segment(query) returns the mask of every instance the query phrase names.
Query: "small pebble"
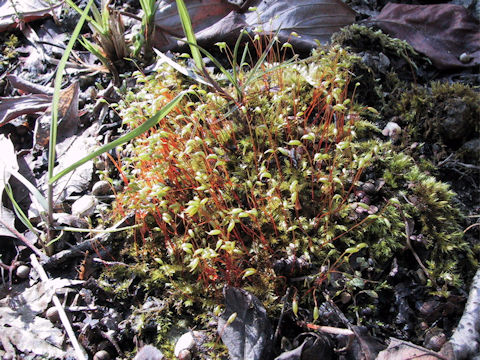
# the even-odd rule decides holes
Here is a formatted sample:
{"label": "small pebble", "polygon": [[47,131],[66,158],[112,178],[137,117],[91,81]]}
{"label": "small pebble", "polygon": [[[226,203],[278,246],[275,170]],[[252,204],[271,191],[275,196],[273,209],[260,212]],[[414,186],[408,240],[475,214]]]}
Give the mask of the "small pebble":
{"label": "small pebble", "polygon": [[146,346],[142,347],[135,357],[134,360],[164,360],[165,358],[162,352],[155,347],[151,345],[144,345]]}
{"label": "small pebble", "polygon": [[352,297],[350,293],[346,292],[342,292],[340,296],[340,301],[341,299],[342,304],[346,304],[350,302]]}
{"label": "small pebble", "polygon": [[53,306],[49,308],[46,313],[46,317],[53,323],[57,323],[60,319],[60,317],[58,311],[55,306]]}
{"label": "small pebble", "polygon": [[110,354],[106,351],[104,350],[100,350],[94,354],[93,360],[110,360],[111,358]]}
{"label": "small pebble", "polygon": [[376,188],[374,184],[370,182],[367,182],[362,185],[362,187],[363,191],[368,194],[374,194],[376,192]]}
{"label": "small pebble", "polygon": [[102,180],[95,183],[92,189],[92,193],[95,197],[96,196],[108,195],[112,193],[112,189],[110,184],[108,181]]}
{"label": "small pebble", "polygon": [[388,122],[384,129],[382,130],[382,134],[389,137],[393,140],[395,140],[397,139],[401,132],[401,128],[397,123],[393,122]]}
{"label": "small pebble", "polygon": [[[202,344],[205,340],[205,334],[201,331],[190,331],[183,334],[177,341],[175,345],[174,354],[178,359],[185,360],[189,360],[194,356],[192,355],[196,350],[197,344]],[[184,356],[183,358],[179,356]]]}
{"label": "small pebble", "polygon": [[191,352],[188,350],[184,349],[182,350],[181,350],[178,356],[177,356],[179,360],[191,360],[192,358]]}
{"label": "small pebble", "polygon": [[181,336],[177,341],[175,347],[174,351],[174,355],[178,358],[181,351],[184,350],[190,350],[194,348],[195,346],[195,342],[194,335],[192,331],[189,331]]}
{"label": "small pebble", "polygon": [[30,271],[30,267],[29,267],[25,265],[21,265],[17,267],[16,272],[17,277],[21,278],[22,279],[27,279],[29,276]]}
{"label": "small pebble", "polygon": [[96,208],[97,202],[96,198],[93,196],[89,195],[85,195],[76,200],[72,205],[72,215],[80,217],[87,217],[93,215],[94,212]]}
{"label": "small pebble", "polygon": [[466,64],[470,62],[472,60],[472,56],[471,55],[466,53],[462,53],[459,57],[459,59],[462,63]]}

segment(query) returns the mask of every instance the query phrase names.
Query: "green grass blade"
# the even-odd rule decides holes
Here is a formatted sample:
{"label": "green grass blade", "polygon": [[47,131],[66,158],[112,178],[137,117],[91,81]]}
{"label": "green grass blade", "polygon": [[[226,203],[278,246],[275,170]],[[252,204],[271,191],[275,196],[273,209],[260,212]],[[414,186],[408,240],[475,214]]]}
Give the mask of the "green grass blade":
{"label": "green grass blade", "polygon": [[195,47],[211,60],[218,69],[222,72],[235,88],[240,100],[242,94],[241,89],[239,85],[236,81],[236,80],[229,71],[225,69],[215,57],[205,49],[196,44],[192,43],[188,42],[185,42],[191,46]]}
{"label": "green grass blade", "polygon": [[[52,103],[52,116],[50,128],[49,153],[48,166],[48,176],[50,180],[52,178],[55,165],[55,151],[57,135],[58,117],[58,111],[60,95],[61,85],[66,64],[71,51],[80,33],[82,27],[86,19],[88,11],[94,0],[90,0],[83,11],[78,23],[73,32],[66,48],[58,65],[55,80],[54,91]],[[53,184],[52,183],[49,179],[49,184]]]}
{"label": "green grass blade", "polygon": [[109,69],[109,61],[102,53],[99,46],[91,42],[84,37],[80,38],[79,37],[79,41],[85,49],[97,57],[106,68]]}
{"label": "green grass blade", "polygon": [[[93,18],[88,15],[86,17],[86,21],[95,28],[96,31],[97,29],[97,32],[101,33],[101,27]],[[68,5],[80,14],[84,13],[83,12],[72,0],[65,0]]]}
{"label": "green grass blade", "polygon": [[[237,60],[238,52],[242,37],[243,37],[244,31],[242,30],[236,41],[233,53],[232,66],[233,73],[233,77],[235,81],[235,83],[239,84],[238,80],[237,65]],[[240,65],[242,64],[240,61]]]}
{"label": "green grass blade", "polygon": [[43,210],[48,211],[48,203],[46,199],[33,184],[17,171],[11,171],[11,174],[19,180],[34,196],[40,205],[42,206]]}
{"label": "green grass blade", "polygon": [[200,52],[198,48],[194,31],[192,26],[190,17],[187,9],[183,0],[176,0],[177,7],[179,15],[185,35],[190,47],[194,61],[198,69],[202,69],[204,65]]}
{"label": "green grass blade", "polygon": [[246,57],[249,52],[249,45],[247,42],[246,46],[245,46],[243,51],[241,60],[239,64],[240,70],[243,66],[243,65],[245,62]]}
{"label": "green grass blade", "polygon": [[125,135],[107,144],[85,157],[76,162],[49,179],[49,184],[53,183],[59,179],[77,168],[88,161],[104,153],[137,137],[155,125],[163,118],[176,106],[186,93],[186,91],[182,91],[163,108],[145,122]]}
{"label": "green grass blade", "polygon": [[4,189],[11,201],[14,209],[14,211],[18,219],[33,233],[38,236],[38,232],[34,227],[15,199],[10,184],[6,183]]}
{"label": "green grass blade", "polygon": [[280,30],[279,28],[275,33],[272,39],[269,43],[266,49],[265,49],[260,57],[254,66],[249,73],[249,75],[242,88],[243,89],[245,89],[252,80],[256,77],[258,70],[263,63],[266,57],[270,51],[276,41],[277,36]]}

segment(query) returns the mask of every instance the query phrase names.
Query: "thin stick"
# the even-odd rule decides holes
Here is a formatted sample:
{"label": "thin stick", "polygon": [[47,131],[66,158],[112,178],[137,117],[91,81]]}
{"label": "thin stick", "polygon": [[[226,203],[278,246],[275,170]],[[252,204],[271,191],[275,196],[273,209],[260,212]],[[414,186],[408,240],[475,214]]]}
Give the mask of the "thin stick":
{"label": "thin stick", "polygon": [[287,290],[285,295],[284,298],[283,306],[281,312],[278,322],[276,330],[274,336],[273,344],[277,344],[276,343],[280,335],[280,331],[281,325],[284,315],[287,303],[288,303],[289,297],[291,290],[290,286]]}
{"label": "thin stick", "polygon": [[[96,243],[103,244],[112,237],[112,233],[102,233],[97,235],[91,239],[86,240],[74,246],[67,250],[62,251],[53,255],[42,263],[45,268],[51,268],[60,264],[74,257],[78,256],[88,250],[91,250]],[[132,220],[134,216],[132,214],[127,216],[112,226],[110,229],[117,229],[128,224]]]}
{"label": "thin stick", "polygon": [[[62,323],[73,346],[78,360],[88,359],[88,356],[85,351],[78,342],[72,328],[64,309],[61,304],[59,299],[56,294],[53,294],[52,299],[56,308],[58,312]],[[30,258],[32,266],[38,273],[42,281],[47,282],[49,279],[45,271],[38,261],[36,257],[32,254]]]}

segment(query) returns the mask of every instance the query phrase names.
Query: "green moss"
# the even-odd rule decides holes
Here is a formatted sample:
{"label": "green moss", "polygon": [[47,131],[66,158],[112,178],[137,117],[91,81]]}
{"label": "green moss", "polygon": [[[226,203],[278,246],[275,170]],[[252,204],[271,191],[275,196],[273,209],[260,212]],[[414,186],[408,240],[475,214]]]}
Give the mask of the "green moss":
{"label": "green moss", "polygon": [[7,32],[0,34],[0,63],[1,67],[6,67],[11,66],[11,61],[18,57],[17,47],[21,44],[20,43],[16,35]]}
{"label": "green moss", "polygon": [[467,141],[478,138],[480,127],[478,120],[480,116],[480,95],[477,90],[467,85],[456,83],[450,83],[433,82],[427,87],[415,87],[401,95],[400,99],[392,104],[392,113],[409,136],[409,142],[425,140],[440,147],[436,153],[443,151],[440,155],[446,156],[446,150],[457,150]]}
{"label": "green moss", "polygon": [[332,41],[355,52],[367,50],[374,52],[382,53],[390,58],[401,58],[413,68],[417,67],[414,61],[425,61],[426,59],[417,53],[406,41],[391,37],[380,30],[375,30],[372,28],[356,24],[354,24],[343,28],[332,37]]}
{"label": "green moss", "polygon": [[[351,292],[372,294],[385,288],[384,281],[366,281],[384,274],[384,267],[407,248],[405,221],[411,218],[414,224],[414,237],[425,240],[414,244],[430,268],[430,276],[442,278],[444,287],[430,289],[447,292],[464,278],[455,259],[460,254],[465,257],[469,251],[461,235],[458,223],[461,217],[452,200],[454,195],[447,186],[424,173],[409,155],[396,151],[390,142],[384,142],[377,138],[378,129],[364,119],[367,109],[355,103],[348,90],[352,68],[358,59],[337,45],[327,51],[318,51],[310,58],[279,69],[265,63],[264,70],[271,69],[246,87],[241,100],[235,103],[208,89],[191,86],[191,96],[159,123],[158,127],[125,147],[122,168],[128,182],[115,203],[119,213],[134,212],[138,222],[146,225],[136,235],[136,247],[130,254],[140,265],[136,271],[148,293],[160,293],[183,311],[211,309],[221,301],[221,289],[225,283],[243,287],[260,297],[270,312],[278,312],[282,305],[279,301],[285,290],[285,275],[274,273],[273,264],[289,257],[303,257],[317,271],[296,287],[300,294],[312,294],[312,288],[340,291],[347,281]],[[133,128],[153,114],[187,85],[165,65],[155,76],[136,76],[143,86],[135,92],[128,93],[117,108],[127,124]],[[227,93],[234,93],[233,86],[218,78]],[[345,280],[334,283],[331,276],[335,273],[344,274]],[[312,305],[312,296],[303,296],[304,306]],[[445,256],[451,256],[452,260],[446,263]],[[369,262],[377,266],[362,266]]]}

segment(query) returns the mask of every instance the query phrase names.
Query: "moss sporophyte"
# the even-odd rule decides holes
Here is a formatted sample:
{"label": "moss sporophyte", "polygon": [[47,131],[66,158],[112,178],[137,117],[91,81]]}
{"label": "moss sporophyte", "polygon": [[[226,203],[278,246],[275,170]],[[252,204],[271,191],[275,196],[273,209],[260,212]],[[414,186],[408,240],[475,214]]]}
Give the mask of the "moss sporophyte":
{"label": "moss sporophyte", "polygon": [[[375,296],[386,288],[384,268],[407,249],[405,218],[414,223],[413,236],[423,240],[414,244],[426,265],[429,278],[442,279],[437,287],[430,283],[430,291],[444,294],[463,280],[458,261],[470,253],[458,225],[460,214],[452,203],[453,193],[443,184],[423,172],[411,157],[395,150],[390,142],[382,140],[379,130],[364,117],[371,110],[355,102],[354,95],[348,95],[351,66],[358,59],[338,46],[317,52],[305,60],[296,60],[285,67],[262,63],[262,75],[254,78],[235,101],[220,92],[195,84],[165,64],[153,75],[136,74],[137,82],[143,86],[127,92],[117,108],[128,127],[136,128],[183,90],[189,89],[189,95],[154,128],[118,150],[123,156],[119,165],[125,180],[124,190],[118,194],[113,214],[133,213],[142,227],[132,235],[133,247],[125,247],[124,253],[137,259],[136,274],[142,278],[147,292],[159,294],[180,306],[198,305],[211,309],[220,302],[221,288],[226,284],[243,287],[257,295],[270,311],[277,311],[281,305],[280,299],[291,284],[288,274],[276,274],[272,266],[276,261],[292,257],[309,263],[308,274],[294,284],[298,301],[313,309],[317,301],[312,295],[328,288],[334,298],[347,291],[354,295],[359,292]],[[238,90],[221,75],[211,75],[226,94],[233,94]],[[251,74],[244,64],[237,75],[240,86]],[[413,261],[409,266],[416,270],[419,266]],[[363,91],[360,83],[354,92]]]}

